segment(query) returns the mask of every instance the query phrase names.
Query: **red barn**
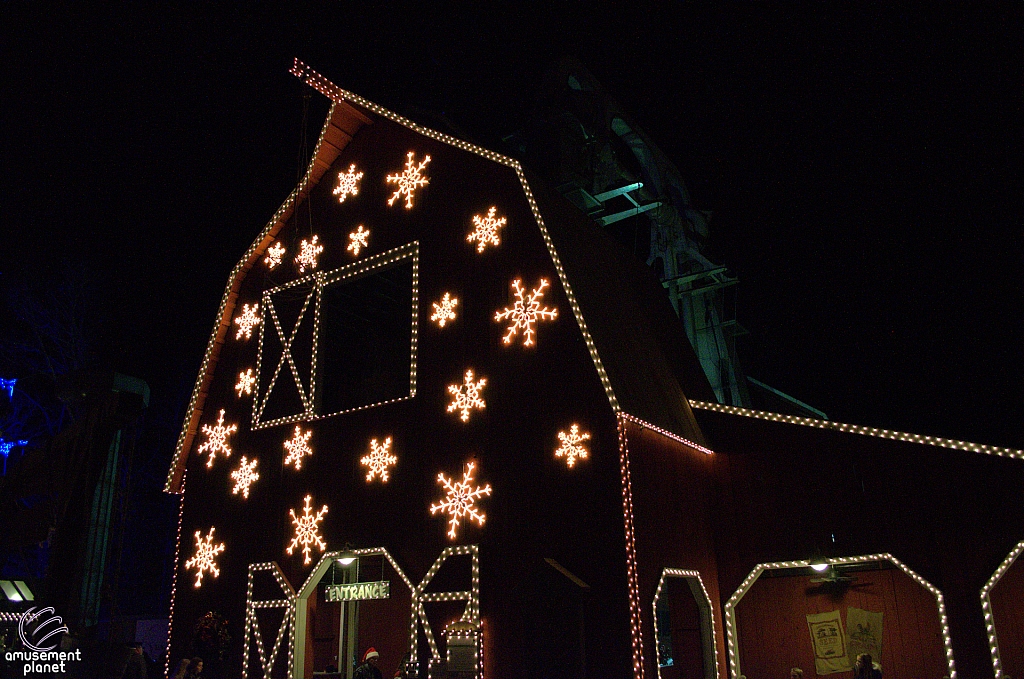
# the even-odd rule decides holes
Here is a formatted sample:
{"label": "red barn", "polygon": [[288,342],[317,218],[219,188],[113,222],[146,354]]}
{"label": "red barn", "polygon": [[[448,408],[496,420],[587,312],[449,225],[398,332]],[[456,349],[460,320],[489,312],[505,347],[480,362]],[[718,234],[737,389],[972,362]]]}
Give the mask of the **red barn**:
{"label": "red barn", "polygon": [[[1020,495],[1024,474],[1020,451],[923,440],[719,406],[657,281],[573,206],[532,182],[516,161],[418,125],[333,85],[298,61],[293,72],[334,101],[306,175],[241,258],[230,277],[169,473],[166,490],[182,495],[169,654],[174,661],[196,651],[195,625],[210,610],[224,616],[231,639],[222,660],[206,659],[223,676],[309,677],[332,666],[348,677],[368,646],[377,649],[385,677],[401,668],[418,677],[714,677],[783,674],[794,664],[815,668],[817,616],[847,607],[885,615],[879,637],[898,676],[953,674],[958,637],[964,638],[967,666],[991,669],[980,592],[1019,630],[1022,607],[989,580],[1024,535]],[[966,498],[957,482],[991,478],[990,495]],[[816,547],[828,568],[815,584],[808,569]]]}

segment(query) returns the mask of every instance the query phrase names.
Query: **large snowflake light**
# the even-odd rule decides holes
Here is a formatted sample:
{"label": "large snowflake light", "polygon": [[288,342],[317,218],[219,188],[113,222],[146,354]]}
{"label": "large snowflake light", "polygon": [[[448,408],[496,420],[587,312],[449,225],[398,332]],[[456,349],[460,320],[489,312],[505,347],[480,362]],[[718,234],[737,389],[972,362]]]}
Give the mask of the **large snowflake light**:
{"label": "large snowflake light", "polygon": [[196,550],[192,558],[186,561],[184,565],[186,570],[195,568],[197,572],[194,587],[200,588],[203,572],[209,572],[213,578],[219,577],[219,569],[216,564],[216,556],[225,550],[225,544],[212,545],[212,541],[215,528],[211,527],[205,539],[201,537],[201,531],[195,531]]}
{"label": "large snowflake light", "polygon": [[247,304],[243,304],[242,313],[233,320],[238,327],[236,334],[236,340],[243,338],[247,340],[251,338],[253,328],[260,323],[261,319],[259,315],[259,305],[255,304],[251,305]]}
{"label": "large snowflake light", "polygon": [[348,195],[354,196],[358,194],[358,183],[364,175],[363,171],[356,173],[356,164],[351,164],[347,172],[341,172],[338,176],[338,184],[333,191],[333,195],[339,196],[339,203],[343,203]]}
{"label": "large snowflake light", "polygon": [[208,439],[197,448],[197,454],[210,453],[206,464],[208,468],[212,467],[217,454],[220,453],[229,458],[232,451],[227,441],[228,437],[237,431],[237,425],[224,426],[225,409],[220,409],[219,418],[215,426],[203,425],[201,431]]}
{"label": "large snowflake light", "polygon": [[249,495],[249,489],[252,484],[259,479],[259,473],[255,471],[259,459],[255,458],[250,461],[244,455],[240,461],[240,466],[229,475],[236,482],[232,490],[232,494],[242,493],[243,498],[247,499]]}
{"label": "large snowflake light", "polygon": [[478,215],[474,215],[472,219],[474,226],[474,230],[468,234],[466,241],[471,243],[477,241],[477,253],[482,253],[488,244],[495,246],[500,245],[500,240],[498,234],[498,230],[506,225],[508,219],[504,217],[495,220],[496,206],[492,206],[485,217]]}
{"label": "large snowflake light", "polygon": [[489,484],[482,487],[478,486],[472,487],[474,463],[466,463],[466,468],[461,482],[457,482],[445,476],[443,472],[438,474],[438,482],[444,486],[446,494],[445,498],[430,506],[431,515],[441,512],[449,516],[449,527],[448,536],[452,539],[456,538],[460,517],[467,516],[482,526],[485,520],[485,515],[476,509],[476,502],[481,496],[490,495],[492,490]]}
{"label": "large snowflake light", "polygon": [[358,256],[361,249],[368,246],[368,238],[370,234],[370,230],[364,230],[363,225],[359,225],[357,230],[349,233],[348,236],[350,242],[346,249],[352,252],[353,256]]}
{"label": "large snowflake light", "polygon": [[266,251],[267,255],[264,260],[269,269],[273,269],[282,263],[286,249],[280,241],[278,241]]}
{"label": "large snowflake light", "polygon": [[433,312],[430,318],[431,321],[437,323],[439,327],[443,328],[447,321],[452,321],[456,319],[456,315],[454,309],[458,302],[457,298],[451,297],[450,293],[445,292],[442,299],[438,302],[432,302]]}
{"label": "large snowflake light", "polygon": [[577,424],[572,424],[568,433],[560,430],[557,435],[561,445],[555,450],[555,457],[565,457],[567,466],[572,469],[577,458],[581,460],[586,459],[590,453],[581,443],[590,439],[590,433],[580,433],[579,428]]}
{"label": "large snowflake light", "polygon": [[312,434],[312,430],[303,433],[300,426],[296,425],[293,439],[284,442],[284,448],[289,452],[284,461],[284,465],[294,464],[295,470],[300,470],[302,465],[302,458],[313,455],[313,449],[307,444]]}
{"label": "large snowflake light", "polygon": [[318,258],[324,249],[323,245],[318,244],[318,236],[314,234],[309,241],[303,239],[300,243],[300,252],[295,258],[295,263],[298,265],[300,274],[307,269],[305,268],[314,269],[318,266]]}
{"label": "large snowflake light", "polygon": [[487,381],[486,377],[474,382],[474,376],[473,369],[466,370],[463,385],[453,384],[448,386],[448,390],[453,397],[452,403],[447,406],[447,412],[461,411],[460,419],[464,422],[468,421],[471,409],[484,409],[486,405],[480,393]]}
{"label": "large snowflake light", "polygon": [[366,482],[371,482],[375,476],[379,476],[382,482],[387,482],[389,477],[388,472],[388,467],[397,463],[397,457],[389,453],[390,447],[393,439],[389,436],[384,440],[382,444],[378,444],[377,439],[372,439],[370,443],[371,453],[360,459],[360,464],[369,468],[369,471],[366,477]]}
{"label": "large snowflake light", "polygon": [[385,178],[387,183],[397,183],[398,187],[387,202],[390,207],[403,194],[406,198],[405,208],[410,210],[413,206],[413,192],[420,187],[429,183],[429,178],[421,174],[431,159],[428,154],[418,166],[413,163],[414,152],[410,151],[407,155],[407,161],[404,170],[399,174],[389,175]]}
{"label": "large snowflake light", "polygon": [[540,308],[540,302],[544,290],[548,285],[547,280],[542,278],[537,286],[526,299],[521,279],[515,279],[512,283],[512,287],[517,298],[512,308],[507,308],[495,313],[495,321],[501,321],[509,318],[511,322],[503,339],[503,343],[507,344],[511,343],[513,337],[523,330],[524,339],[523,346],[530,346],[534,344],[535,331],[534,326],[538,320],[554,320],[557,316],[557,309]]}
{"label": "large snowflake light", "polygon": [[285,550],[288,555],[293,554],[294,548],[302,544],[302,551],[304,555],[304,564],[308,565],[311,561],[310,556],[311,546],[315,544],[321,552],[325,551],[326,545],[319,533],[319,524],[322,520],[324,514],[328,513],[328,507],[326,503],[315,515],[311,513],[310,501],[312,495],[306,495],[304,499],[304,508],[302,516],[297,516],[294,509],[289,510],[294,527],[295,533],[289,545]]}
{"label": "large snowflake light", "polygon": [[243,394],[247,395],[251,395],[256,381],[252,368],[250,368],[245,371],[239,373],[238,381],[234,387],[237,392],[239,399]]}

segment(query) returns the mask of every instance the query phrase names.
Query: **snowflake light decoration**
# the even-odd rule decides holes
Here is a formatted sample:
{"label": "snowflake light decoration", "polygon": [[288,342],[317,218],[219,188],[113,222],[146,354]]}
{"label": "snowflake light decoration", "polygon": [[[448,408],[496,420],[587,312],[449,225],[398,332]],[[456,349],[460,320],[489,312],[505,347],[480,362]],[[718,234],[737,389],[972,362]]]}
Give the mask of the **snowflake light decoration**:
{"label": "snowflake light decoration", "polygon": [[197,572],[194,587],[200,588],[202,577],[204,572],[209,572],[213,578],[219,577],[219,569],[216,564],[216,556],[225,550],[224,542],[213,546],[212,541],[215,528],[211,527],[205,539],[201,537],[201,531],[195,531],[196,550],[192,558],[186,561],[184,565],[186,570],[195,568]]}
{"label": "snowflake light decoration", "polygon": [[356,173],[356,164],[351,164],[347,172],[341,172],[338,176],[338,186],[333,191],[333,195],[339,196],[339,203],[343,203],[348,195],[354,196],[358,194],[358,183],[364,175],[363,171]]}
{"label": "snowflake light decoration", "polygon": [[540,308],[540,300],[543,296],[543,291],[548,285],[548,280],[541,278],[538,287],[531,291],[530,298],[526,298],[521,279],[515,279],[512,283],[512,287],[517,298],[512,308],[507,308],[495,313],[495,321],[501,321],[507,319],[512,320],[502,341],[505,345],[511,343],[513,337],[522,329],[524,337],[523,346],[530,346],[534,344],[535,331],[534,326],[538,320],[554,320],[557,316],[557,309]]}
{"label": "snowflake light decoration", "polygon": [[322,520],[324,514],[328,513],[328,507],[326,503],[315,515],[311,513],[310,501],[312,495],[306,495],[304,499],[304,508],[302,516],[297,516],[294,509],[289,510],[295,530],[295,534],[285,551],[289,555],[293,554],[294,548],[302,544],[302,551],[304,555],[304,564],[308,565],[311,561],[310,556],[311,545],[316,545],[322,553],[326,549],[326,545],[319,533],[319,524]]}
{"label": "snowflake light decoration", "polygon": [[251,337],[253,328],[261,322],[259,314],[259,305],[255,304],[251,305],[247,304],[243,304],[242,313],[233,320],[238,327],[236,334],[236,340],[242,339],[249,340]]}
{"label": "snowflake light decoration", "polygon": [[364,230],[363,225],[359,225],[357,230],[349,233],[348,236],[350,242],[346,249],[352,252],[353,256],[358,256],[361,249],[368,246],[368,238],[370,234],[370,230]]}
{"label": "snowflake light decoration", "polygon": [[253,370],[250,368],[245,371],[239,373],[238,381],[234,387],[237,392],[239,399],[243,394],[251,396],[256,379],[253,375]]}
{"label": "snowflake light decoration", "polygon": [[507,218],[503,217],[495,220],[496,206],[492,206],[485,217],[478,215],[474,215],[472,219],[475,229],[469,233],[466,240],[471,243],[477,240],[477,249],[478,253],[482,253],[488,244],[497,246],[501,243],[498,234],[498,230],[507,224]]}
{"label": "snowflake light decoration", "polygon": [[284,442],[284,448],[289,452],[284,461],[284,465],[294,464],[295,470],[301,470],[302,460],[305,456],[310,456],[314,453],[308,443],[312,434],[312,430],[303,433],[300,426],[296,425],[293,439]]}
{"label": "snowflake light decoration", "polygon": [[387,202],[390,207],[403,194],[406,198],[405,208],[410,210],[413,206],[413,193],[416,189],[429,183],[429,178],[422,174],[425,167],[431,160],[430,156],[426,155],[421,163],[416,167],[413,162],[414,152],[410,151],[407,155],[407,161],[404,170],[399,174],[389,175],[385,178],[387,183],[397,183],[398,187],[395,192]]}
{"label": "snowflake light decoration", "polygon": [[448,536],[452,539],[456,538],[460,517],[467,516],[482,526],[485,520],[485,515],[477,510],[475,505],[477,500],[482,496],[491,494],[492,490],[489,484],[482,487],[478,486],[472,487],[474,463],[470,462],[466,464],[462,482],[456,482],[452,479],[447,478],[443,472],[438,474],[438,482],[445,487],[446,497],[430,507],[431,515],[441,512],[449,516],[449,527]]}
{"label": "snowflake light decoration", "polygon": [[217,453],[221,453],[226,457],[230,457],[232,451],[227,441],[228,437],[239,429],[235,423],[225,427],[224,422],[225,409],[220,409],[219,418],[215,426],[203,425],[201,431],[208,439],[197,448],[197,454],[210,453],[206,464],[208,468],[212,467]]}
{"label": "snowflake light decoration", "polygon": [[318,257],[323,251],[325,246],[318,244],[318,235],[313,235],[310,241],[303,239],[300,243],[300,252],[295,258],[295,262],[299,267],[299,273],[304,272],[306,268],[315,269],[318,265]]}
{"label": "snowflake light decoration", "polygon": [[280,241],[278,241],[266,251],[267,255],[264,260],[269,269],[273,269],[282,263],[286,249]]}
{"label": "snowflake light decoration", "polygon": [[452,321],[456,319],[454,308],[458,303],[458,299],[450,296],[450,293],[445,292],[443,298],[438,302],[432,303],[433,311],[430,320],[437,323],[439,327],[443,328],[447,321]]}
{"label": "snowflake light decoration", "polygon": [[389,453],[390,447],[393,439],[389,436],[384,440],[382,444],[378,444],[377,439],[372,439],[370,443],[371,453],[360,459],[360,464],[369,468],[369,471],[366,477],[366,482],[371,482],[375,476],[379,476],[382,482],[387,482],[389,477],[388,472],[388,467],[397,463],[397,457]]}
{"label": "snowflake light decoration", "polygon": [[259,479],[259,473],[255,469],[259,460],[255,458],[250,461],[244,456],[240,459],[240,467],[230,474],[231,478],[236,482],[232,490],[232,494],[242,493],[243,498],[247,499],[249,495],[249,489],[252,484]]}
{"label": "snowflake light decoration", "polygon": [[577,458],[581,460],[586,459],[590,453],[581,443],[590,439],[590,433],[584,433],[580,434],[578,424],[572,424],[568,433],[560,430],[557,435],[561,445],[555,452],[555,457],[565,457],[567,466],[572,469]]}
{"label": "snowflake light decoration", "polygon": [[484,409],[486,405],[480,394],[487,381],[484,377],[475,383],[473,369],[466,370],[463,385],[453,384],[448,386],[448,390],[453,397],[452,403],[447,406],[447,412],[461,411],[460,419],[464,422],[468,421],[471,409]]}

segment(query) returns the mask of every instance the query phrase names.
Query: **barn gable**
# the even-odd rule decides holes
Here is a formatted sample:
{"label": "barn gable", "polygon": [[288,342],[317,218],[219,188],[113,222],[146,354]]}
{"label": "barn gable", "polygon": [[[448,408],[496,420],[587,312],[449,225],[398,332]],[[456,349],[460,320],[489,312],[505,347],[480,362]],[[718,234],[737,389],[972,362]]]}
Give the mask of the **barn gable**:
{"label": "barn gable", "polygon": [[[171,657],[189,653],[191,630],[206,611],[218,611],[235,626],[226,670],[300,676],[338,658],[327,631],[345,616],[324,591],[324,580],[363,582],[371,569],[392,588],[386,601],[365,602],[350,643],[376,645],[393,667],[404,653],[425,672],[443,660],[454,614],[479,666],[516,662],[527,672],[553,656],[548,641],[558,639],[565,659],[586,651],[588,665],[628,671],[636,656],[635,583],[629,576],[628,472],[621,464],[618,414],[627,410],[689,441],[703,441],[681,386],[692,379],[700,397],[703,378],[670,311],[644,301],[650,274],[632,269],[555,196],[535,197],[518,162],[426,129],[335,87],[297,61],[294,72],[334,101],[306,175],[239,262],[229,280],[166,483],[167,491],[183,493],[172,617]],[[579,635],[559,622],[581,610],[583,591],[602,591],[587,613],[589,627]],[[335,565],[339,556],[357,557],[355,576]],[[584,319],[592,313],[603,336],[595,338]],[[398,632],[380,623],[411,615]]]}

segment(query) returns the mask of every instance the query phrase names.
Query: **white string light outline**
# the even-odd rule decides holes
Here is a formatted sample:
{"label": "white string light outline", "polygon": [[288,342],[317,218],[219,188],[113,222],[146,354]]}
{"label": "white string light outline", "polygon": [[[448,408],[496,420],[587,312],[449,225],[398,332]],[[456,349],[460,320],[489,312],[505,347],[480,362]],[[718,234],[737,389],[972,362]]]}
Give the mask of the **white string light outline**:
{"label": "white string light outline", "polygon": [[296,471],[301,470],[303,458],[308,457],[313,455],[313,451],[308,442],[313,433],[313,429],[303,432],[300,425],[296,425],[294,434],[290,440],[286,440],[283,444],[287,454],[283,462],[284,466],[293,465]]}
{"label": "white string light outline", "polygon": [[264,261],[268,268],[272,270],[282,263],[286,249],[282,243],[279,241],[266,250],[267,255]]}
{"label": "white string light outline", "polygon": [[[266,420],[260,420],[272,388],[268,387],[262,400],[254,400],[252,428],[256,430],[284,424],[307,422],[405,400],[415,397],[418,344],[419,290],[419,242],[416,241],[328,272],[317,272],[264,292],[265,301],[282,291],[298,286],[311,286],[311,294],[315,298],[312,349],[313,353],[309,379],[309,394],[299,390],[304,406],[303,412]],[[410,361],[410,388],[409,395],[330,413],[317,412],[317,392],[320,387],[317,377],[317,365],[319,349],[321,301],[325,288],[346,279],[371,273],[406,260],[411,260],[412,270]],[[256,365],[262,365],[262,357],[264,337],[261,331]],[[301,384],[294,363],[290,362],[297,384]],[[261,375],[257,373],[257,395],[261,394],[260,383]],[[272,380],[276,379],[281,368],[280,360]]]}
{"label": "white string light outline", "polygon": [[694,408],[776,422],[782,422],[815,428],[831,430],[905,442],[924,444],[939,447],[1024,460],[1024,450],[1015,449],[963,441],[836,422],[835,421],[793,416],[707,402],[690,400],[689,404]]}
{"label": "white string light outline", "polygon": [[397,457],[389,452],[393,437],[387,436],[380,445],[375,437],[370,440],[370,453],[360,459],[360,464],[369,468],[366,478],[367,483],[372,482],[375,476],[379,477],[382,483],[386,483],[389,479],[388,468],[398,462]]}
{"label": "white string light outline", "polygon": [[[296,596],[294,590],[284,576],[276,562],[251,563],[248,570],[243,641],[242,679],[248,679],[251,658],[250,653],[251,644],[254,640],[260,665],[258,672],[263,679],[271,679],[279,652],[283,645],[287,647],[286,676],[292,677],[294,667],[294,633],[296,625],[295,606]],[[259,608],[268,609],[283,609],[284,614],[269,656],[266,651],[256,612]],[[271,572],[282,591],[283,597],[278,599],[260,600],[253,599],[254,580],[256,573]]]}
{"label": "white string light outline", "polygon": [[196,577],[195,588],[201,587],[203,572],[209,572],[213,578],[218,578],[220,571],[216,563],[216,557],[226,549],[223,542],[216,545],[212,543],[215,527],[210,527],[207,535],[203,538],[201,530],[195,531],[196,549],[194,555],[184,563],[184,570],[196,568]]}
{"label": "white string light outline", "polygon": [[236,482],[232,489],[232,494],[236,495],[241,492],[244,499],[248,499],[251,485],[259,479],[259,473],[255,471],[258,462],[258,458],[253,458],[250,462],[246,456],[242,456],[239,467],[229,475]]}
{"label": "white string light outline", "polygon": [[561,444],[555,451],[554,455],[558,458],[565,457],[566,464],[569,469],[574,466],[576,459],[584,460],[588,458],[589,452],[585,446],[580,444],[591,439],[591,435],[585,432],[581,434],[578,424],[573,423],[568,432],[560,431],[556,434]]}
{"label": "white string light outline", "polygon": [[718,635],[715,627],[714,610],[711,599],[700,575],[699,571],[674,568],[664,568],[661,575],[652,603],[654,628],[657,676],[661,679],[661,650],[657,640],[659,636],[657,609],[662,590],[667,578],[671,577],[684,579],[688,581],[696,581],[699,585],[704,597],[704,602],[698,602],[698,607],[702,618],[705,613],[708,617],[707,623],[711,636],[711,646],[713,650],[714,676],[718,677],[720,673],[717,639]]}
{"label": "white string light outline", "polygon": [[430,514],[433,515],[438,512],[448,515],[449,530],[447,534],[450,539],[456,539],[461,517],[468,516],[470,521],[476,521],[479,526],[483,526],[486,518],[485,514],[477,510],[476,503],[482,496],[490,496],[492,491],[490,484],[483,486],[472,486],[475,463],[467,461],[461,482],[450,479],[441,471],[437,476],[437,481],[445,488],[445,497],[430,506]]}
{"label": "white string light outline", "polygon": [[318,235],[314,234],[309,241],[303,239],[300,243],[300,251],[294,260],[300,273],[304,273],[307,267],[311,270],[317,268],[319,264],[318,258],[324,249],[323,245],[318,243]]}
{"label": "white string light outline", "polygon": [[197,454],[201,455],[208,452],[209,456],[206,467],[211,468],[218,453],[222,454],[226,457],[230,457],[232,451],[228,443],[228,438],[239,429],[236,423],[226,427],[224,425],[225,410],[221,408],[216,426],[203,425],[201,430],[203,434],[207,436],[207,440],[198,446]]}
{"label": "white string light outline", "polygon": [[995,675],[995,679],[1003,679],[1004,674],[1001,663],[997,633],[990,595],[993,589],[1018,558],[1024,551],[1024,541],[1020,541],[1000,564],[981,590],[981,602],[992,661]]}
{"label": "white string light outline", "polygon": [[242,313],[234,319],[234,324],[239,326],[235,336],[236,341],[243,338],[248,341],[251,337],[253,327],[260,323],[259,308],[258,304],[251,305],[247,304],[243,304]]}
{"label": "white string light outline", "polygon": [[[264,314],[269,315],[281,345],[281,354],[262,399],[259,398],[261,373],[257,373],[256,392],[257,396],[253,402],[253,428],[258,424],[274,390],[283,367],[286,361],[292,374],[305,414],[313,409],[312,385],[306,386],[292,355],[292,345],[301,327],[307,311],[317,291],[315,286],[309,288],[290,334],[286,337],[273,302],[273,294],[285,289],[301,286],[306,280],[301,279],[288,285],[265,291],[263,295]],[[264,335],[268,323],[263,323],[260,332],[256,366],[261,366],[264,346]]]}
{"label": "white string light outline", "polygon": [[[744,580],[723,607],[730,674],[733,679],[737,679],[742,674],[739,666],[738,637],[735,608],[743,597],[765,570],[810,568],[810,560],[797,560],[758,564]],[[845,565],[883,561],[889,561],[930,592],[936,599],[949,679],[957,679],[957,675],[943,594],[933,585],[888,552],[868,555],[825,559],[828,566]]]}
{"label": "white string light outline", "polygon": [[452,297],[449,292],[445,292],[440,301],[432,303],[433,312],[429,319],[443,329],[448,321],[454,321],[456,318],[455,308],[459,302],[458,298]]}
{"label": "white string light outline", "polygon": [[346,250],[351,252],[353,256],[358,256],[362,248],[368,247],[368,239],[370,235],[370,231],[364,229],[364,225],[358,225],[357,230],[348,233],[349,243]]}
{"label": "white string light outline", "polygon": [[253,392],[253,388],[256,383],[256,379],[253,375],[252,367],[244,371],[239,373],[238,380],[234,388],[239,398],[243,395],[251,395]]}
{"label": "white string light outline", "polygon": [[319,524],[323,518],[324,514],[328,513],[328,507],[325,503],[314,515],[310,506],[311,495],[307,494],[304,499],[303,512],[301,516],[297,516],[294,509],[289,510],[294,529],[294,535],[289,545],[285,550],[287,555],[292,555],[296,546],[301,544],[304,557],[304,564],[308,565],[311,560],[309,555],[312,545],[316,545],[322,552],[326,550],[326,544],[319,532]]}

